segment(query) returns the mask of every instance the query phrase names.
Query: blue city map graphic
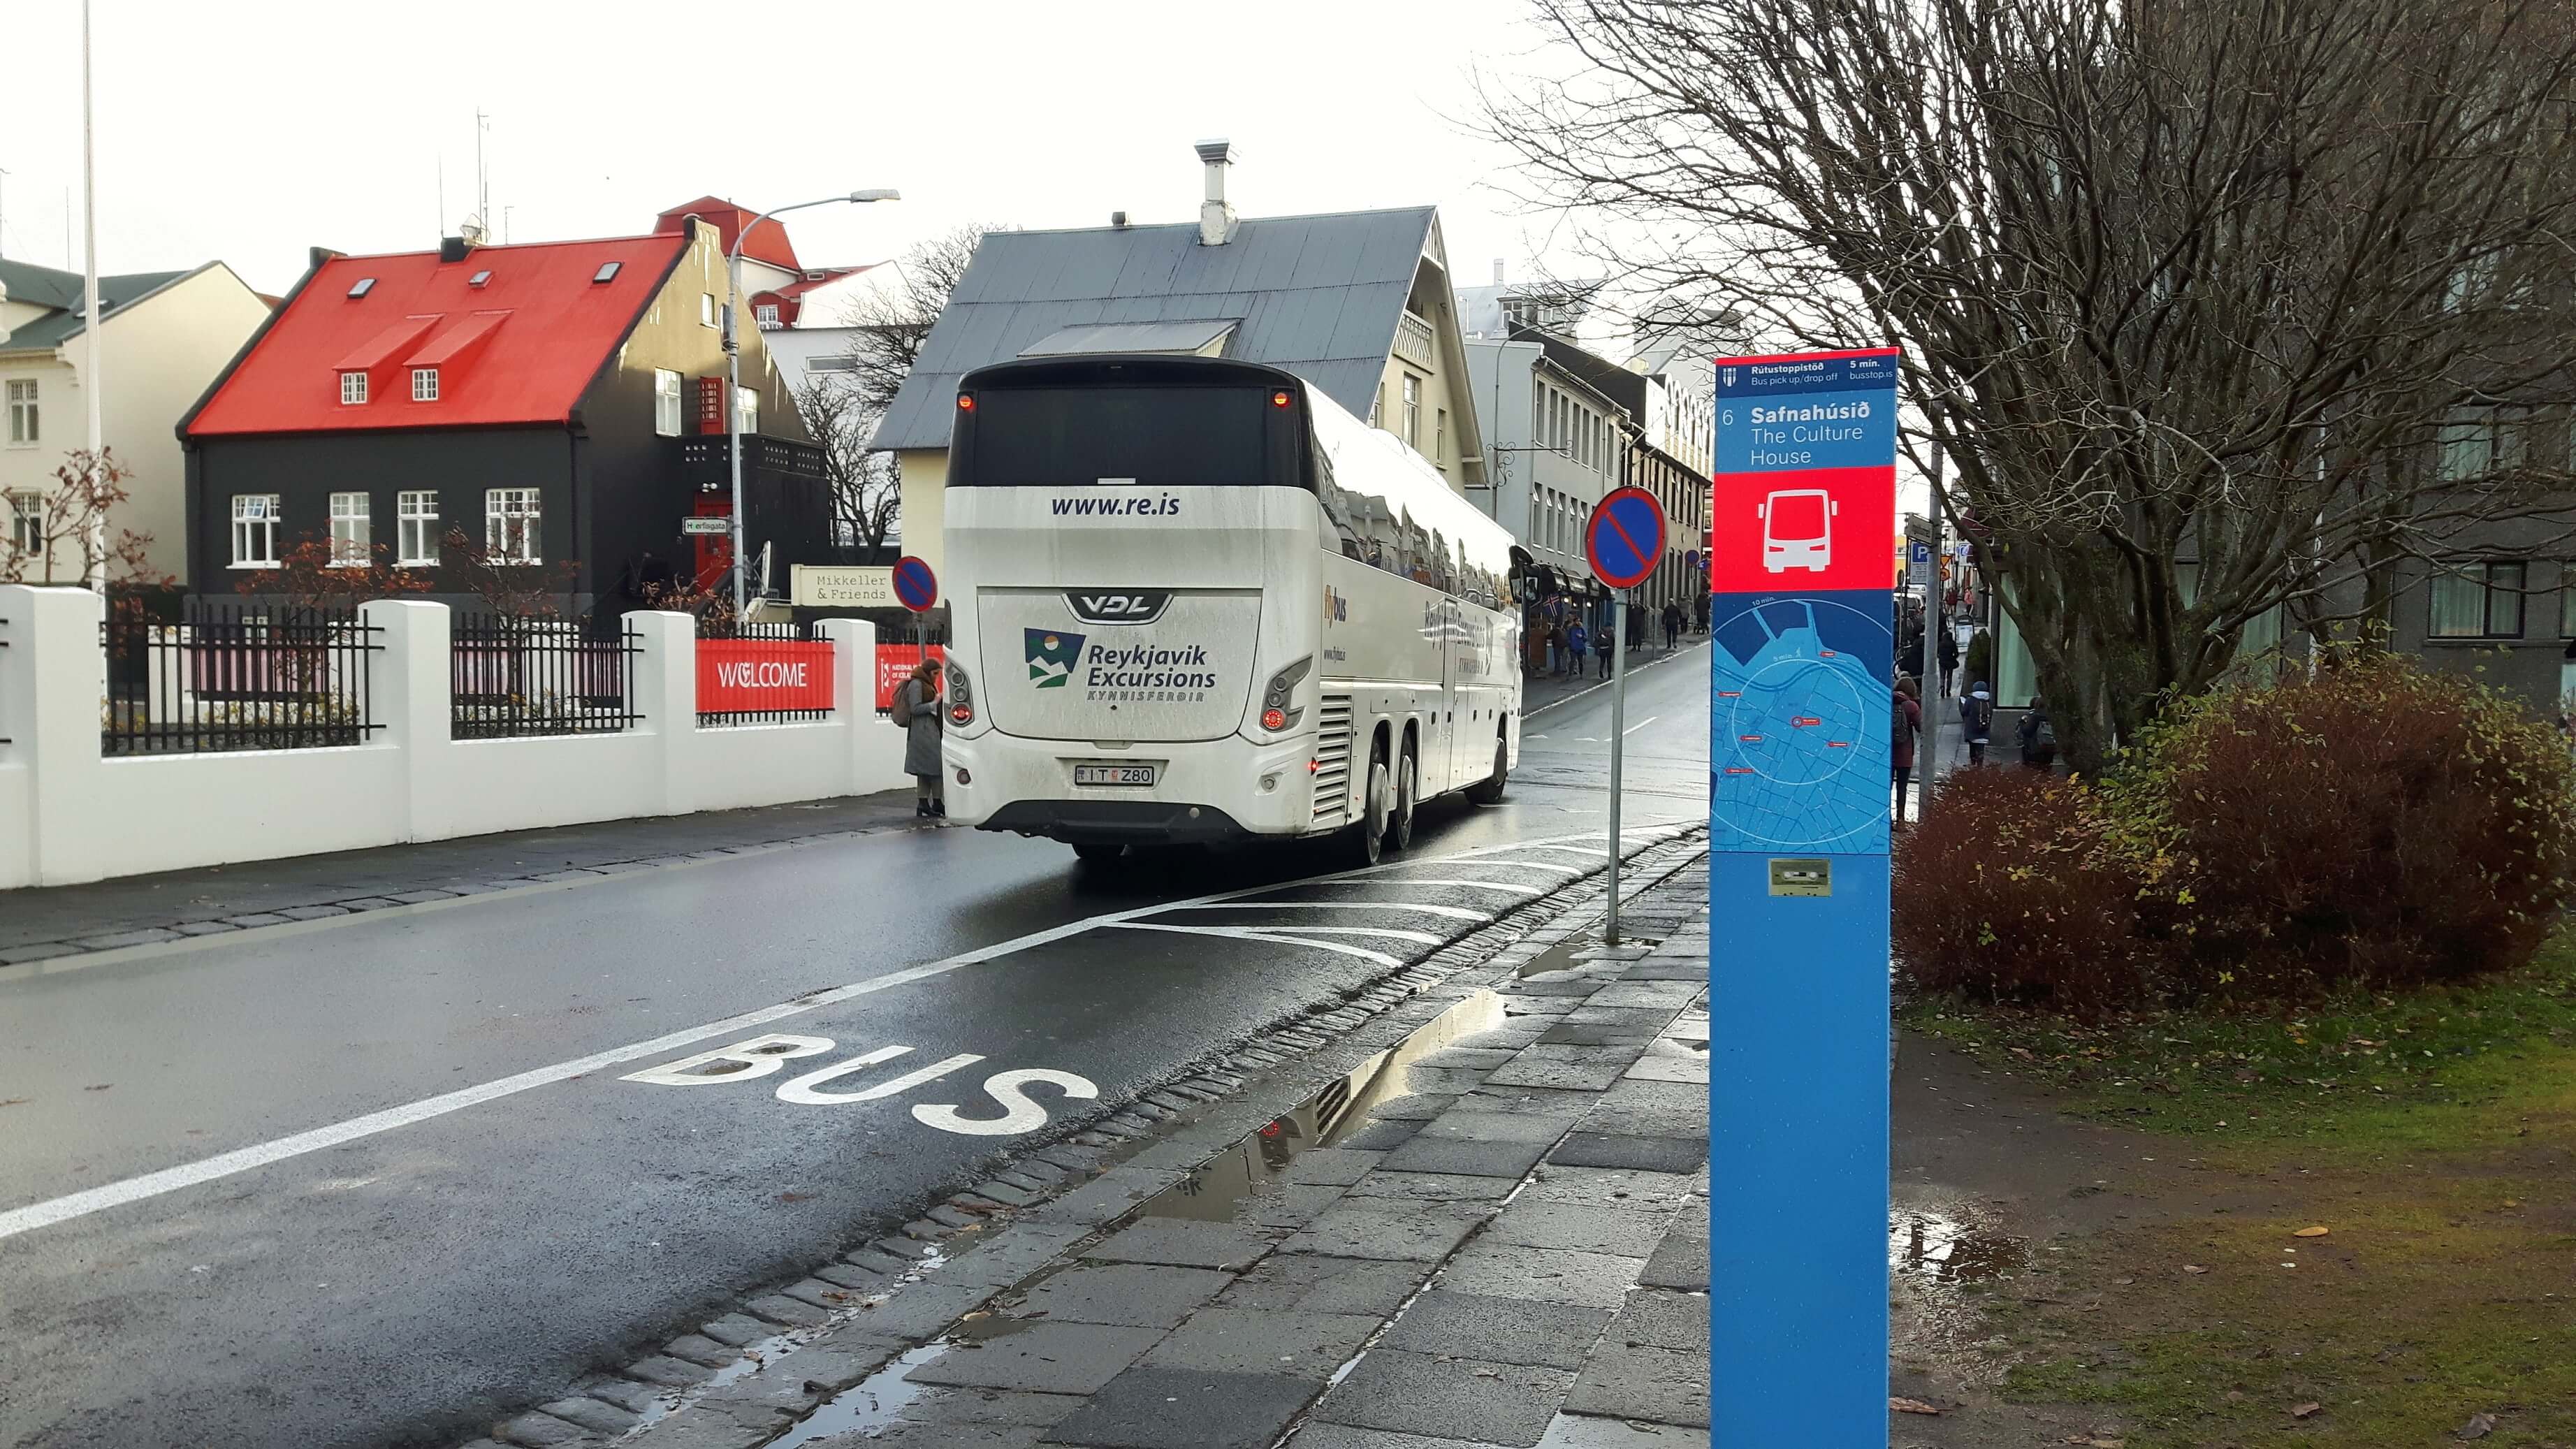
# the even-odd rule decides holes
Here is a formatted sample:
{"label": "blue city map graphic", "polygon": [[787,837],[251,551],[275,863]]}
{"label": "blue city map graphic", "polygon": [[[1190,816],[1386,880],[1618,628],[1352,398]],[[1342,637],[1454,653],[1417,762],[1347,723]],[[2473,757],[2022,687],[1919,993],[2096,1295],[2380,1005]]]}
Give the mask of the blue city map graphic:
{"label": "blue city map graphic", "polygon": [[1887,851],[1891,797],[1893,645],[1891,595],[1884,590],[1819,595],[1721,594],[1713,599],[1711,799],[1712,851],[1868,854]]}

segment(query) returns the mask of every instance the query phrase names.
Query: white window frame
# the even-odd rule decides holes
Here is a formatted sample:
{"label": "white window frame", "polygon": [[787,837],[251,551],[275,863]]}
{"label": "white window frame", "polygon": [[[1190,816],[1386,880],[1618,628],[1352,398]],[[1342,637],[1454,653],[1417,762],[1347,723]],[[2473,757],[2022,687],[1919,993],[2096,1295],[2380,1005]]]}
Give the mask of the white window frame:
{"label": "white window frame", "polygon": [[37,447],[41,441],[41,392],[38,379],[33,377],[8,378],[0,389],[0,396],[5,396],[7,416],[6,445],[12,447]]}
{"label": "white window frame", "polygon": [[397,493],[397,567],[436,567],[440,561],[439,500],[435,490],[404,490]]}
{"label": "white window frame", "polygon": [[712,293],[702,293],[700,320],[703,327],[714,328],[718,326],[718,315],[716,301]]}
{"label": "white window frame", "polygon": [[686,414],[682,374],[675,370],[656,369],[654,374],[655,384],[655,431],[658,436],[675,437],[682,434]]}
{"label": "white window frame", "polygon": [[367,567],[373,562],[371,500],[366,492],[343,491],[330,493],[328,502],[330,551],[329,567]]}
{"label": "white window frame", "polygon": [[12,492],[5,495],[9,507],[8,532],[5,542],[12,551],[22,554],[38,554],[45,548],[44,525],[45,494],[36,492]]}
{"label": "white window frame", "polygon": [[738,387],[735,391],[736,431],[747,436],[757,434],[759,429],[759,391],[752,387]]}
{"label": "white window frame", "polygon": [[485,491],[486,547],[494,563],[519,564],[541,564],[542,503],[540,489],[532,488],[493,488]]}
{"label": "white window frame", "polygon": [[232,545],[230,568],[239,569],[275,568],[280,566],[277,550],[277,539],[282,512],[279,494],[233,494],[230,508]]}
{"label": "white window frame", "polygon": [[1401,374],[1401,435],[1406,443],[1419,453],[1421,446],[1422,378],[1409,372]]}
{"label": "white window frame", "polygon": [[755,305],[755,321],[757,326],[765,328],[773,328],[779,325],[779,307],[775,302]]}
{"label": "white window frame", "polygon": [[427,402],[440,400],[440,382],[439,369],[435,367],[416,367],[411,370],[411,400],[415,402]]}
{"label": "white window frame", "polygon": [[340,373],[340,402],[344,405],[363,405],[369,402],[369,374],[361,370],[350,370]]}
{"label": "white window frame", "polygon": [[1436,467],[1445,472],[1448,468],[1448,443],[1449,413],[1446,408],[1436,409],[1433,460]]}

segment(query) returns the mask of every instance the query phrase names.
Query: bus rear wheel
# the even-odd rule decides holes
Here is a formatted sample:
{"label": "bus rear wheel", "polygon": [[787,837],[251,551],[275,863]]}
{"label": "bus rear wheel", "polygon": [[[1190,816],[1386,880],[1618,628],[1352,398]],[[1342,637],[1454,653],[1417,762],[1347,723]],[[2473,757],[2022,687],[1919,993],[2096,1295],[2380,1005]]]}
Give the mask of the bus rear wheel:
{"label": "bus rear wheel", "polygon": [[1404,749],[1395,779],[1396,799],[1387,834],[1387,846],[1399,853],[1409,849],[1413,837],[1418,791],[1418,761],[1413,747],[1409,741]]}
{"label": "bus rear wheel", "polygon": [[1468,787],[1465,793],[1470,801],[1479,805],[1499,804],[1505,797],[1508,773],[1508,743],[1498,737],[1495,748],[1492,772],[1488,777]]}
{"label": "bus rear wheel", "polygon": [[1362,866],[1373,866],[1381,862],[1388,825],[1387,799],[1389,782],[1387,765],[1381,748],[1373,745],[1361,805],[1361,817],[1356,828],[1357,843],[1354,853]]}

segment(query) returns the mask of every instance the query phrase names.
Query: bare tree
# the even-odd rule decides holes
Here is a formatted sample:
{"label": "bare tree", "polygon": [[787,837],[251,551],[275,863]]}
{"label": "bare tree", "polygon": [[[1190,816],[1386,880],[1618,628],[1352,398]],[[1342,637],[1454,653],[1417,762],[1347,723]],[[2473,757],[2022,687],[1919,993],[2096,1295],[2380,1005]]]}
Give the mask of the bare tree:
{"label": "bare tree", "polygon": [[969,223],[923,242],[883,267],[889,275],[858,295],[845,309],[840,324],[858,330],[842,376],[873,413],[881,415],[917,362],[922,347],[985,233],[1004,228]]}
{"label": "bare tree", "polygon": [[892,456],[867,447],[884,410],[871,402],[842,373],[813,374],[795,390],[794,399],[823,456],[825,477],[830,489],[834,540],[873,550],[885,544],[900,516],[900,488]]}
{"label": "bare tree", "polygon": [[31,512],[20,513],[16,499],[8,500],[0,523],[8,529],[0,538],[0,583],[79,584],[96,577],[115,585],[167,586],[174,580],[151,572],[148,555],[153,536],[110,526],[112,512],[129,500],[132,473],[109,448],[95,454],[73,449],[55,473],[55,486],[38,496]]}
{"label": "bare tree", "polygon": [[2571,301],[2576,301],[2576,133],[2570,126],[2576,51],[2563,8],[2530,0],[2351,0],[2335,5],[2004,0],[1535,0],[1554,72],[1484,85],[1489,131],[1518,152],[1535,198],[1588,213],[1593,250],[1676,321],[1731,312],[1780,347],[1896,344],[1906,351],[1907,446],[1919,467],[1937,446],[1954,466],[1953,519],[1983,544],[2075,762],[2086,769],[2175,696],[2209,688],[2230,666],[2247,623],[2286,603],[2318,635],[2386,611],[2409,560],[2443,561],[2503,527],[2564,528]]}

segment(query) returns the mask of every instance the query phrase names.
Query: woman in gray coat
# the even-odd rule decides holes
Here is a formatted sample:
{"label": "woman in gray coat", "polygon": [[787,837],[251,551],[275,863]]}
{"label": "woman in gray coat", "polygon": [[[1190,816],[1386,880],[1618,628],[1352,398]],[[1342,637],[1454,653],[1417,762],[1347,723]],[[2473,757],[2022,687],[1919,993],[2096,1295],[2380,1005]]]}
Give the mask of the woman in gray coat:
{"label": "woman in gray coat", "polygon": [[917,779],[917,816],[944,819],[945,811],[940,795],[941,743],[944,726],[943,709],[939,699],[940,663],[924,659],[898,688],[893,698],[890,711],[893,722],[908,730],[903,769]]}

